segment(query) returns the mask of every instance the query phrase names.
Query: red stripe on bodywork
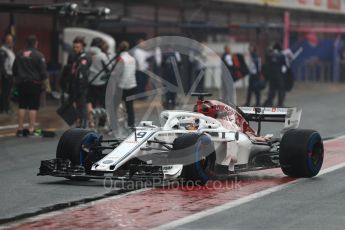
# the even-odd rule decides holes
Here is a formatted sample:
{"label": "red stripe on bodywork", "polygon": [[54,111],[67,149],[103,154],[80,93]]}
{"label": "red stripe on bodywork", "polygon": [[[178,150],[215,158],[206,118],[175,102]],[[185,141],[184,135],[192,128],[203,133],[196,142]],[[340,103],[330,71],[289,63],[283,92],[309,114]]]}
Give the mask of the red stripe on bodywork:
{"label": "red stripe on bodywork", "polygon": [[[41,220],[23,224],[13,229],[30,229],[34,228],[51,229],[83,229],[85,228],[98,229],[104,228],[109,229],[149,229],[198,212],[221,205],[230,201],[236,200],[257,192],[295,180],[296,179],[284,176],[280,169],[272,169],[262,171],[252,172],[240,175],[236,178],[221,182],[214,182],[213,187],[209,185],[205,187],[190,188],[186,187],[182,188],[169,188],[171,189],[158,188],[126,196],[112,200],[104,200],[88,206],[69,211],[47,218]],[[323,169],[345,162],[345,138],[325,142],[325,156]]]}

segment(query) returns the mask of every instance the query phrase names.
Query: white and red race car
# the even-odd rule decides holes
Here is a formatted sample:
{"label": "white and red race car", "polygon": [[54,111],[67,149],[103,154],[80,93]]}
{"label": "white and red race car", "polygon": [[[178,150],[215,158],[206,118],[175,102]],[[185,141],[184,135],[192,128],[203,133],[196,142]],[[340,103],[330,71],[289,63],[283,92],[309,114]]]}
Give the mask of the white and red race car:
{"label": "white and red race car", "polygon": [[[92,131],[81,129],[71,129],[66,131],[59,140],[55,159],[42,161],[38,175],[48,175],[73,179],[99,179],[106,178],[137,180],[146,180],[159,178],[163,180],[173,180],[177,179],[190,180],[203,184],[210,180],[241,172],[280,167],[286,175],[294,177],[315,177],[322,167],[324,152],[322,139],[318,131],[297,129],[302,112],[294,108],[263,108],[247,107],[239,108],[233,105],[227,105],[217,100],[203,100],[210,94],[198,93],[198,100],[194,108],[194,112],[186,111],[163,111],[160,116],[161,127],[156,126],[150,121],[142,121],[132,134],[123,140],[118,139],[104,140],[102,136]],[[269,135],[264,136],[260,135],[261,122],[283,122],[285,126],[281,133],[281,137],[275,138]],[[258,122],[258,130],[256,131],[250,126],[248,122]]]}

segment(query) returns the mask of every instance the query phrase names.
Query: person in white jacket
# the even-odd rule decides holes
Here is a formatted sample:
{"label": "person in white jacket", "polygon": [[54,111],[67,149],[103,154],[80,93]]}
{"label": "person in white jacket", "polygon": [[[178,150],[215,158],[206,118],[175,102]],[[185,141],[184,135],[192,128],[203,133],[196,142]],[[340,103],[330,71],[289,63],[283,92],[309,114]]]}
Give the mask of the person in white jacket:
{"label": "person in white jacket", "polygon": [[132,54],[136,61],[136,79],[138,84],[137,91],[139,93],[145,93],[147,84],[148,84],[148,77],[146,73],[145,73],[149,68],[149,64],[148,59],[153,56],[153,53],[146,50],[145,49],[145,43],[143,39],[139,39],[137,43],[137,45],[134,49]]}
{"label": "person in white jacket", "polygon": [[117,62],[115,70],[115,75],[117,79],[119,89],[122,90],[122,100],[124,101],[127,113],[128,119],[127,124],[128,122],[128,127],[134,127],[135,119],[134,111],[133,106],[133,99],[129,98],[130,96],[134,96],[136,93],[137,82],[135,72],[136,74],[136,62],[134,58],[128,53],[129,47],[129,43],[126,41],[122,41],[119,45],[119,55],[117,59]]}
{"label": "person in white jacket", "polygon": [[[111,67],[108,63],[109,61],[107,56],[101,49],[105,42],[102,38],[97,37],[92,40],[90,50],[89,48],[89,53],[92,58],[92,63],[89,70],[89,82],[87,98],[87,109],[89,121],[89,128],[93,129],[95,126],[93,114],[93,109],[98,108],[105,108],[105,94],[108,77]],[[101,118],[102,122],[97,123],[102,126],[103,126],[105,122],[105,118]]]}

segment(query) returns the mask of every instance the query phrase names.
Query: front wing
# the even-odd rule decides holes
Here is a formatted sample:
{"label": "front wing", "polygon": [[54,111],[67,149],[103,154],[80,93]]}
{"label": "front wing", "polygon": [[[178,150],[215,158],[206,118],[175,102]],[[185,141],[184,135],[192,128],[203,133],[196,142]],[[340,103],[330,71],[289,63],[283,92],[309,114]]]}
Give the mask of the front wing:
{"label": "front wing", "polygon": [[162,166],[144,165],[136,165],[134,164],[129,166],[128,173],[123,176],[117,176],[113,173],[106,172],[92,171],[88,173],[84,170],[86,169],[82,166],[72,166],[70,160],[60,159],[56,158],[56,159],[42,161],[40,166],[38,176],[43,176],[48,175],[56,177],[62,177],[70,179],[100,179],[135,180],[154,180],[158,179],[163,180],[164,177],[163,168]]}

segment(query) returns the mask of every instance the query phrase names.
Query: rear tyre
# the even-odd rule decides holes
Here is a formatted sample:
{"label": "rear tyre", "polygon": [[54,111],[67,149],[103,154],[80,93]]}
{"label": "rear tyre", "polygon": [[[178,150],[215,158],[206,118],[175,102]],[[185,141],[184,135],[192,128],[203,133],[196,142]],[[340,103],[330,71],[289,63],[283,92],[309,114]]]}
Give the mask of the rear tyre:
{"label": "rear tyre", "polygon": [[[56,158],[67,159],[71,161],[72,166],[83,166],[86,173],[90,172],[93,162],[91,162],[93,158],[92,153],[85,152],[82,148],[83,145],[92,143],[100,137],[94,132],[87,130],[78,128],[74,128],[68,130],[64,132],[59,141],[57,148],[56,154]],[[72,179],[71,177],[67,179]]]}
{"label": "rear tyre", "polygon": [[290,130],[285,133],[281,141],[280,147],[279,158],[281,166],[283,173],[289,176],[294,177],[312,177],[316,176],[319,172],[322,166],[324,154],[324,150],[322,138],[318,132],[313,130],[305,130],[293,129],[295,130]]}
{"label": "rear tyre", "polygon": [[202,134],[191,133],[189,134],[185,134],[175,139],[173,145],[174,150],[183,154],[191,156],[189,159],[194,163],[187,162],[183,167],[182,176],[187,182],[190,181],[197,185],[203,185],[207,183],[207,181],[213,178],[215,174],[214,173],[216,158],[216,154],[213,143],[208,135]]}

